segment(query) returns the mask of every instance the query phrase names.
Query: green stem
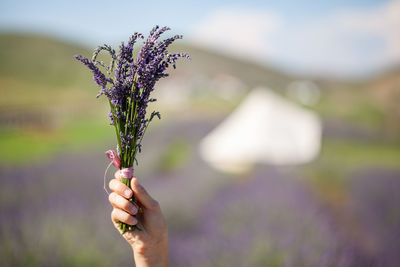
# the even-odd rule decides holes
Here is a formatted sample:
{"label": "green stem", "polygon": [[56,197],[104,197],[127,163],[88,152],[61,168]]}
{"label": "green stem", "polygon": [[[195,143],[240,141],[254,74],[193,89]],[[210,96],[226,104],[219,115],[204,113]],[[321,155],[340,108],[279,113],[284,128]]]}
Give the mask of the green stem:
{"label": "green stem", "polygon": [[[121,153],[120,152],[121,164],[121,169],[126,168],[133,166],[134,161],[134,157],[136,153],[137,131],[139,131],[133,122],[134,141],[129,148],[124,148],[124,153],[122,153],[122,148],[121,143],[120,132],[124,132],[125,136],[129,135],[128,134],[128,127],[127,127],[129,120],[131,123],[135,119],[137,111],[137,102],[133,100],[133,94],[136,84],[136,75],[134,81],[132,85],[131,92],[131,97],[128,99],[125,113],[126,117],[125,124],[121,124],[124,122],[121,118],[117,119],[115,115],[115,111],[112,106],[110,101],[110,106],[114,120],[114,124],[116,129],[117,138]],[[121,222],[120,227],[122,234],[129,230],[137,230],[142,231],[137,225],[132,226]],[[131,179],[123,178],[122,177],[121,181],[131,189]],[[129,200],[130,202],[135,203],[135,199],[134,194]],[[131,157],[133,153],[133,158]]]}
{"label": "green stem", "polygon": [[[121,222],[120,224],[120,228],[123,235],[126,231],[131,230],[137,230],[141,231],[142,229],[136,225],[130,225]],[[130,188],[131,188],[130,182],[131,184],[131,179],[123,178],[121,178],[122,182]],[[129,200],[132,203],[136,203],[134,194]],[[136,215],[133,216],[136,217]],[[123,168],[122,166],[121,168]]]}

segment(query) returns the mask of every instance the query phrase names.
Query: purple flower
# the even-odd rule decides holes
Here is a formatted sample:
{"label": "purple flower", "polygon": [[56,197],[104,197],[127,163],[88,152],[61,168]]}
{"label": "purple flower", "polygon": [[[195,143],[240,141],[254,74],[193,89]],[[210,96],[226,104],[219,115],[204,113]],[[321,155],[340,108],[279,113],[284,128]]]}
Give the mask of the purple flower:
{"label": "purple flower", "polygon": [[103,90],[106,89],[106,86],[108,82],[112,83],[112,80],[107,78],[106,77],[99,69],[95,64],[94,62],[80,55],[75,55],[74,58],[80,61],[91,70],[94,76],[93,77],[96,84],[100,86]]}
{"label": "purple flower", "polygon": [[[182,35],[176,35],[161,41],[159,39],[161,35],[171,28],[155,26],[143,43],[136,58],[134,58],[134,46],[138,39],[144,39],[143,35],[139,33],[134,33],[126,44],[122,42],[117,53],[108,45],[99,46],[94,52],[91,60],[79,55],[75,57],[90,69],[94,76],[94,81],[101,87],[98,96],[103,94],[108,98],[110,105],[110,124],[115,126],[117,135],[119,149],[123,167],[128,167],[132,166],[136,156],[137,151],[141,150],[141,142],[145,132],[149,124],[156,115],[160,119],[159,112],[154,112],[146,118],[148,103],[156,100],[150,97],[151,93],[154,89],[156,82],[160,79],[169,75],[165,72],[171,64],[175,68],[176,61],[182,57],[190,59],[188,55],[184,53],[169,54],[167,50],[169,46],[177,39],[182,39]],[[98,54],[103,51],[107,52],[111,57],[111,61],[109,65],[97,60]],[[107,74],[102,73],[97,65],[102,66]]]}

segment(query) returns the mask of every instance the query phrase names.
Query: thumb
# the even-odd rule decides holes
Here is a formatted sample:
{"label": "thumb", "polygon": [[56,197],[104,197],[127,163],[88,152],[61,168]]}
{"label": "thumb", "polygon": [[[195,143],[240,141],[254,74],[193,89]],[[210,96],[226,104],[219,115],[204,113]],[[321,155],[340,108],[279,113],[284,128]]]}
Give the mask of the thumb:
{"label": "thumb", "polygon": [[155,210],[159,209],[159,203],[149,195],[145,188],[140,184],[138,182],[135,176],[131,181],[131,187],[136,197],[144,207],[145,208],[151,210]]}

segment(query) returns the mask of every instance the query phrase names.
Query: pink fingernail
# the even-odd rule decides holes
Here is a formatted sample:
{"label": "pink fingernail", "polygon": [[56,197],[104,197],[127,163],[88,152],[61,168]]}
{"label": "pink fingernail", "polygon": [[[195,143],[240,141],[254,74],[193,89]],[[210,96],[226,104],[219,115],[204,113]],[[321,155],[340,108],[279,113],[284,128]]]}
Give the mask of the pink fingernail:
{"label": "pink fingernail", "polygon": [[131,190],[127,189],[124,191],[124,193],[126,197],[130,197],[131,193]]}
{"label": "pink fingernail", "polygon": [[133,214],[136,214],[137,212],[137,208],[136,207],[132,207],[131,211],[132,211]]}

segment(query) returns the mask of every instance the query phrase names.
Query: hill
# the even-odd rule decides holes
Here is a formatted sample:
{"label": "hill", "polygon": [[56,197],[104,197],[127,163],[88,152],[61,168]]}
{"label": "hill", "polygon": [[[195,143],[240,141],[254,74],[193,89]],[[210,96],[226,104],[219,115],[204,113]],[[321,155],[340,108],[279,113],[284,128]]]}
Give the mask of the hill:
{"label": "hill", "polygon": [[[100,106],[94,99],[97,89],[85,68],[73,59],[73,54],[91,55],[92,50],[78,45],[44,36],[8,34],[0,34],[0,91],[2,95],[0,99],[1,122],[11,112],[37,112],[44,111],[58,112],[65,110],[64,114],[71,112],[93,111],[98,112]],[[357,82],[342,81],[304,77],[295,77],[269,67],[259,65],[252,62],[233,58],[185,44],[179,43],[171,48],[172,51],[186,51],[192,58],[192,62],[182,61],[178,62],[177,70],[173,70],[173,77],[179,75],[190,78],[197,77],[200,82],[196,85],[200,91],[207,87],[206,82],[221,74],[233,76],[242,82],[247,90],[259,86],[269,87],[283,94],[290,83],[296,80],[310,80],[316,84],[321,91],[321,98],[319,103],[312,107],[324,117],[344,119],[352,122],[379,125],[387,112],[392,112],[396,97],[392,97],[392,93],[382,93],[393,89],[375,89],[383,87],[395,87],[398,83],[398,72],[382,76],[371,81]],[[388,102],[391,109],[387,110]]]}
{"label": "hill", "polygon": [[[23,100],[19,97],[28,94],[31,104],[40,98],[48,94],[48,90],[59,92],[68,89],[77,88],[92,92],[95,87],[86,70],[71,57],[75,54],[91,55],[92,50],[47,37],[9,34],[0,34],[0,78],[2,82],[2,93],[10,93],[7,97],[7,101],[0,102],[2,108],[19,104]],[[184,72],[185,76],[199,74],[211,77],[217,73],[226,73],[237,77],[245,83],[248,88],[260,85],[265,85],[275,88],[284,88],[293,78],[270,68],[264,67],[256,64],[235,59],[186,45],[180,45],[172,48],[172,50],[186,51],[192,58],[190,64],[183,62],[177,63],[180,65],[184,64],[183,68],[177,68],[179,72]],[[14,98],[12,93],[19,88],[27,89],[18,96]]]}
{"label": "hill", "polygon": [[399,122],[400,122],[400,68],[398,68],[371,81],[367,86],[368,92],[371,96],[383,109],[386,116],[387,125],[389,126],[391,131],[395,132],[399,131],[400,126]]}
{"label": "hill", "polygon": [[0,101],[0,110],[20,108],[27,109],[39,109],[57,106],[67,106],[76,101],[75,97],[71,97],[70,90],[79,95],[88,93],[92,93],[95,87],[82,69],[78,68],[72,57],[75,53],[81,53],[88,54],[88,50],[78,46],[64,43],[63,42],[39,36],[28,36],[8,34],[2,34],[0,37],[0,75],[1,91],[2,97]]}
{"label": "hill", "polygon": [[190,64],[180,62],[180,64],[185,64],[184,71],[189,75],[201,74],[211,78],[219,73],[225,73],[239,78],[249,89],[257,86],[267,86],[272,88],[275,90],[283,90],[289,83],[295,79],[295,77],[286,74],[270,67],[263,66],[253,62],[231,57],[190,45],[177,45],[172,48],[172,51],[185,51],[191,56],[192,60]]}

